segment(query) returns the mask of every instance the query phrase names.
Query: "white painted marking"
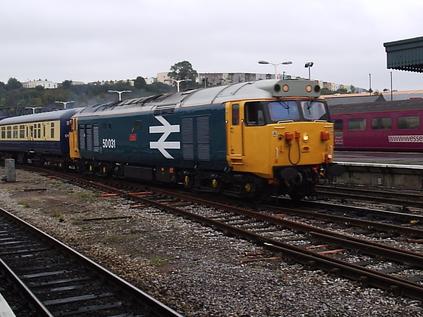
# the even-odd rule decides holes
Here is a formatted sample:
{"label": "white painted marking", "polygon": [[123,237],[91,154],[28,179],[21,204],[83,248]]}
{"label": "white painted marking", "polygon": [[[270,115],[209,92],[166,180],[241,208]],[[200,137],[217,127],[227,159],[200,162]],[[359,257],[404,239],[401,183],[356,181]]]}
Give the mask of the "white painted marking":
{"label": "white painted marking", "polygon": [[165,158],[170,159],[174,159],[167,150],[170,149],[180,149],[180,141],[166,141],[168,137],[171,133],[180,133],[180,125],[171,125],[166,119],[161,116],[154,116],[163,126],[153,126],[149,127],[149,133],[163,133],[159,140],[155,142],[150,142],[150,149],[158,149]]}

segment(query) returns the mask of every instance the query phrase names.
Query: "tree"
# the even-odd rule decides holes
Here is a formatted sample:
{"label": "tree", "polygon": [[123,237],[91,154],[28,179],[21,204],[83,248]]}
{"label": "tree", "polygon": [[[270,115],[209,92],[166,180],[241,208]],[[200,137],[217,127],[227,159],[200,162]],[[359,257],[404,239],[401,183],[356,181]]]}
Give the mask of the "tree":
{"label": "tree", "polygon": [[71,88],[72,85],[72,81],[70,80],[66,80],[62,82],[61,85],[62,88],[67,89]]}
{"label": "tree", "polygon": [[350,89],[351,93],[355,93],[356,91],[356,87],[352,85],[351,84]]}
{"label": "tree", "polygon": [[140,76],[138,76],[134,81],[134,87],[138,89],[142,89],[146,87],[147,86],[146,82],[144,78]]}
{"label": "tree", "polygon": [[7,83],[7,89],[10,90],[22,88],[22,86],[21,82],[20,82],[15,78],[9,78],[8,82]]}
{"label": "tree", "polygon": [[188,79],[192,81],[194,83],[198,74],[196,70],[194,70],[190,62],[186,61],[182,61],[177,63],[172,66],[171,65],[170,71],[168,74],[169,77],[173,79],[178,80]]}

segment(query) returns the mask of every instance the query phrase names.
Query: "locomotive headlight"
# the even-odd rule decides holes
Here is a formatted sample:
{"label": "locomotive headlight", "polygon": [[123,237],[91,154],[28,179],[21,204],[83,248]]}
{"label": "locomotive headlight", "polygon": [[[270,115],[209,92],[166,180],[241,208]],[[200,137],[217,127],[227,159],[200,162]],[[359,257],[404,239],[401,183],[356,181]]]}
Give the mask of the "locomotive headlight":
{"label": "locomotive headlight", "polygon": [[289,85],[285,84],[282,86],[282,90],[285,92],[288,92],[289,90]]}
{"label": "locomotive headlight", "polygon": [[305,90],[307,93],[311,93],[313,89],[312,86],[313,85],[306,85]]}
{"label": "locomotive headlight", "polygon": [[308,142],[309,138],[309,135],[306,133],[304,133],[302,139],[303,137],[303,142]]}

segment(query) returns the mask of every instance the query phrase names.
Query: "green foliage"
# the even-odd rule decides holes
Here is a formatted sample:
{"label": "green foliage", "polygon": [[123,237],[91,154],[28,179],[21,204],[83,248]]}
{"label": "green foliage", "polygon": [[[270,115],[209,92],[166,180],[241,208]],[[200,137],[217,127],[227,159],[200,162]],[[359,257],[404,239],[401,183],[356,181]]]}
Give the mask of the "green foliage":
{"label": "green foliage", "polygon": [[45,110],[62,109],[62,106],[55,104],[55,100],[72,100],[76,101],[75,106],[81,107],[98,103],[103,103],[116,100],[116,94],[111,94],[106,91],[111,90],[131,90],[133,93],[122,95],[125,99],[159,94],[168,92],[172,89],[169,85],[158,83],[143,86],[142,81],[138,79],[138,83],[141,83],[138,87],[129,85],[129,82],[123,81],[117,83],[101,85],[100,84],[72,85],[72,81],[66,80],[56,89],[46,89],[39,87],[28,89],[22,88],[22,84],[12,77],[7,84],[0,82],[0,115],[7,115],[11,116],[24,114],[29,112],[24,108],[32,105],[45,107]]}
{"label": "green foliage", "polygon": [[168,74],[169,77],[176,80],[190,79],[194,83],[198,74],[196,70],[194,70],[190,62],[186,61],[182,61],[177,63],[172,66],[171,67],[170,71]]}
{"label": "green foliage", "polygon": [[10,78],[8,81],[7,85],[7,89],[10,90],[12,90],[22,88],[22,84],[15,78]]}
{"label": "green foliage", "polygon": [[146,87],[147,86],[146,82],[144,78],[140,76],[139,76],[135,79],[134,83],[134,87],[138,89],[142,89]]}

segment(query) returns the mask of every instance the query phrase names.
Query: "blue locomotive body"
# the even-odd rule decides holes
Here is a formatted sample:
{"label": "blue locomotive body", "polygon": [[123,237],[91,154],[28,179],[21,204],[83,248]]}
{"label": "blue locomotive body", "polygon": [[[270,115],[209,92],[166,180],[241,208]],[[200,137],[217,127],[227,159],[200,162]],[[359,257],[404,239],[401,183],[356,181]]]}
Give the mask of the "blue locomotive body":
{"label": "blue locomotive body", "polygon": [[106,107],[102,109],[87,108],[75,116],[78,122],[79,148],[81,158],[85,160],[108,162],[120,162],[136,166],[155,167],[194,168],[210,170],[223,170],[227,167],[226,158],[226,151],[225,109],[223,104],[212,104],[203,106],[149,110],[145,111],[125,112],[118,111],[115,113]]}

